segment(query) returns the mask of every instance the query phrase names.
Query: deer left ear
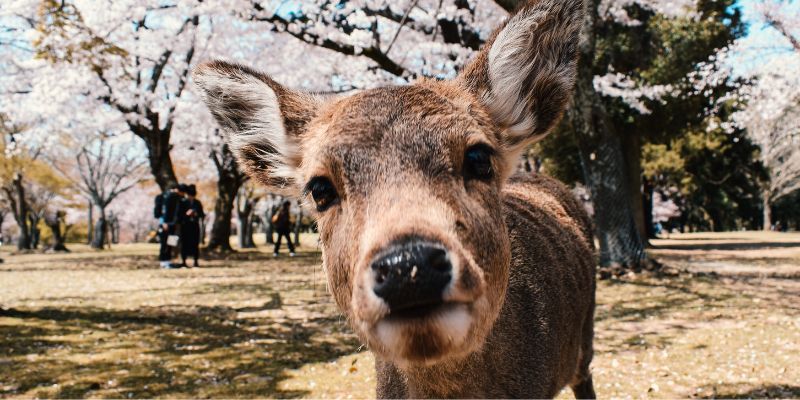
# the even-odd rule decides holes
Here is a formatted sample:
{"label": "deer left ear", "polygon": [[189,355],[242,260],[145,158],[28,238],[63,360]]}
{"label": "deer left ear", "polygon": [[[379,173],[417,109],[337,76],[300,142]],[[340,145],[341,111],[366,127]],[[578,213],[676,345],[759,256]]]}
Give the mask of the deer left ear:
{"label": "deer left ear", "polygon": [[578,40],[583,17],[583,0],[530,0],[524,6],[496,31],[472,63],[467,67],[459,78],[464,86],[474,93],[487,108],[495,122],[503,129],[503,142],[509,149],[519,149],[545,137],[560,118],[569,101],[576,77]]}
{"label": "deer left ear", "polygon": [[301,162],[299,146],[307,125],[317,113],[322,101],[314,96],[287,89],[264,74],[241,65],[214,61],[198,66],[193,76],[202,98],[218,122],[227,132],[228,142],[240,166],[247,175],[278,192],[295,195],[299,190],[295,172]]}

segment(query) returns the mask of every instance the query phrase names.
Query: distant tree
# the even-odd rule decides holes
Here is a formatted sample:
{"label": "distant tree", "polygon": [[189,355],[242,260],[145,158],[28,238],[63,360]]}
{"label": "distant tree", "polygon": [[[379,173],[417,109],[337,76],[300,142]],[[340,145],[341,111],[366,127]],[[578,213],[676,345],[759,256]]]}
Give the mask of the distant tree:
{"label": "distant tree", "polygon": [[19,250],[37,249],[40,237],[39,224],[48,212],[52,211],[53,200],[59,197],[69,196],[68,183],[49,165],[42,160],[40,156],[47,145],[23,142],[22,138],[26,135],[24,127],[12,124],[6,116],[0,114],[0,153],[4,154],[0,161],[0,196],[10,210],[19,228],[17,246]]}
{"label": "distant tree", "polygon": [[113,143],[111,138],[102,135],[96,139],[85,144],[78,152],[76,156],[77,165],[75,173],[70,176],[76,186],[84,195],[90,199],[99,212],[91,245],[94,249],[102,249],[106,245],[109,226],[107,211],[108,206],[121,194],[133,188],[143,180],[145,163],[127,151],[127,146]]}
{"label": "distant tree", "polygon": [[69,228],[65,221],[66,213],[61,210],[56,210],[45,215],[44,222],[52,232],[52,240],[53,242],[49,248],[54,251],[67,252],[69,251],[65,244],[65,243]]}
{"label": "distant tree", "polygon": [[[95,5],[83,5],[78,2],[47,0],[41,2],[37,16],[39,36],[35,42],[38,57],[53,62],[52,72],[68,75],[84,73],[83,86],[75,89],[87,91],[89,98],[118,112],[127,128],[145,143],[148,153],[148,161],[152,175],[162,190],[177,182],[170,153],[170,142],[178,101],[184,95],[196,49],[201,2],[180,7],[176,4],[145,5],[134,2],[117,5],[100,19],[93,15]],[[75,107],[67,102],[63,107]]]}
{"label": "distant tree", "polygon": [[800,18],[798,15],[798,9],[793,0],[788,1],[784,0],[758,0],[756,3],[756,8],[766,24],[772,27],[783,36],[797,53],[800,53]]}
{"label": "distant tree", "polygon": [[673,139],[667,144],[649,144],[645,146],[643,161],[645,179],[653,184],[654,192],[670,197],[679,207],[680,214],[676,223],[681,230],[695,231],[699,230],[722,231],[758,228],[761,223],[760,206],[760,188],[769,178],[759,159],[759,150],[741,129],[728,134],[723,128],[711,129],[701,129]]}
{"label": "distant tree", "polygon": [[[575,104],[556,131],[537,146],[544,171],[570,183],[579,182],[588,186],[591,191],[603,267],[616,266],[618,271],[649,265],[646,251],[647,239],[653,237],[652,183],[643,178],[642,163],[643,146],[652,143],[669,143],[672,139],[705,127],[707,115],[716,112],[717,102],[736,90],[725,78],[719,81],[707,79],[703,90],[698,90],[695,82],[698,69],[704,68],[707,60],[744,33],[741,20],[731,1],[717,2],[639,2],[589,1],[586,26],[592,28],[591,34],[584,32]],[[714,65],[710,72],[722,68]]]}
{"label": "distant tree", "polygon": [[231,226],[234,204],[237,194],[247,178],[240,170],[233,155],[227,143],[223,143],[218,147],[211,148],[210,157],[217,171],[217,198],[214,208],[214,216],[207,250],[219,252],[229,252],[233,250],[230,244]]}
{"label": "distant tree", "polygon": [[240,248],[256,248],[255,243],[253,239],[254,221],[256,206],[263,196],[254,185],[243,184],[239,190],[236,199],[237,223],[237,232],[238,244]]}

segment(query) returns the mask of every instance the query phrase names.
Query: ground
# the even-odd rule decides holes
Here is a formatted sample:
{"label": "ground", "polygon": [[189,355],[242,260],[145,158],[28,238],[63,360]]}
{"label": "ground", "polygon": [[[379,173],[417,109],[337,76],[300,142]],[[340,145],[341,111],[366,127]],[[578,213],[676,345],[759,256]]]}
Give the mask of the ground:
{"label": "ground", "polygon": [[[0,253],[6,262],[0,265],[0,397],[313,397],[374,397],[373,357],[360,344],[337,312],[326,289],[314,239],[307,236],[297,258],[272,258],[269,249],[238,254],[229,260],[208,260],[199,269],[157,270],[153,245],[119,245],[110,251],[97,252],[72,244],[73,253],[60,255]],[[800,234],[759,233],[681,234],[656,242],[652,254],[665,265],[690,271],[667,277],[633,276],[598,283],[596,323],[596,356],[592,368],[599,397],[667,398],[686,397],[800,397],[800,238]],[[566,390],[560,397],[572,398]]]}

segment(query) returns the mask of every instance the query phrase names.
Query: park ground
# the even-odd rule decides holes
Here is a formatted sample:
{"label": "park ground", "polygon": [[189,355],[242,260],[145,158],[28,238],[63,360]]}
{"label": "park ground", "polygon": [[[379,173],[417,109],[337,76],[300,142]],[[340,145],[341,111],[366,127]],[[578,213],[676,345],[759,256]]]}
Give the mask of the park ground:
{"label": "park ground", "polygon": [[[121,245],[100,253],[75,244],[71,254],[12,254],[0,252],[6,263],[0,264],[0,397],[78,397],[129,398],[266,397],[359,398],[374,397],[374,359],[351,332],[330,299],[313,237],[305,237],[298,256],[273,258],[265,246],[259,251],[241,252],[225,260],[208,260],[198,269],[162,270],[155,268],[153,245]],[[598,395],[603,398],[697,398],[800,397],[800,234],[744,233],[688,234],[655,241],[652,254],[674,272],[666,276],[639,275],[598,282],[594,374]]]}

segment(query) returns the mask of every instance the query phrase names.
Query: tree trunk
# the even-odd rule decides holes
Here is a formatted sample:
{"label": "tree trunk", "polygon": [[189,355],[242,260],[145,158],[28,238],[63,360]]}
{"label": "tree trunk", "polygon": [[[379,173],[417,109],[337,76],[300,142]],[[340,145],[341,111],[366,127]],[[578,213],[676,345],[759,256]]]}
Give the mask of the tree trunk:
{"label": "tree trunk", "polygon": [[653,217],[654,197],[656,195],[653,184],[649,179],[645,178],[643,182],[643,194],[642,198],[644,214],[644,219],[646,230],[645,234],[648,239],[652,239],[656,238],[655,228],[654,226],[655,222]]}
{"label": "tree trunk", "polygon": [[227,144],[223,144],[219,151],[215,151],[211,153],[211,157],[217,169],[218,175],[217,189],[218,193],[215,205],[214,219],[212,225],[209,242],[207,249],[220,252],[229,252],[233,250],[230,244],[231,228],[231,221],[235,198],[239,189],[244,181],[245,177],[240,173],[236,164],[234,157]]}
{"label": "tree trunk", "polygon": [[88,211],[87,240],[87,244],[91,244],[93,241],[94,219],[93,221],[93,204],[90,199],[88,202]]}
{"label": "tree trunk", "polygon": [[[237,236],[239,248],[256,248],[253,238],[253,224],[252,218],[254,205],[252,199],[246,198],[247,197],[238,199],[242,203],[240,207],[237,207],[237,217],[238,223]],[[240,193],[239,197],[242,197],[242,193]]]}
{"label": "tree trunk", "polygon": [[626,132],[621,135],[623,148],[625,165],[627,168],[627,175],[630,180],[630,203],[633,210],[634,218],[639,235],[643,240],[645,246],[648,245],[647,240],[651,237],[648,233],[652,230],[648,225],[648,219],[645,209],[645,201],[646,193],[644,193],[641,162],[641,137],[635,132]]}
{"label": "tree trunk", "polygon": [[763,223],[762,227],[763,231],[771,231],[772,227],[772,216],[769,198],[771,197],[768,189],[762,190]]}
{"label": "tree trunk", "polygon": [[300,247],[300,231],[302,226],[303,212],[301,205],[300,207],[300,202],[298,201],[299,210],[294,226],[294,243],[296,247]]}
{"label": "tree trunk", "polygon": [[590,189],[595,212],[595,223],[600,245],[600,265],[606,272],[619,273],[629,270],[639,270],[647,259],[643,241],[640,235],[632,205],[632,181],[625,163],[625,157],[622,140],[613,130],[612,124],[606,115],[601,97],[594,89],[593,83],[594,73],[592,63],[595,52],[595,39],[593,30],[596,25],[598,0],[592,0],[587,11],[580,43],[580,58],[576,90],[573,107],[570,111],[570,117],[576,134],[586,182]]}
{"label": "tree trunk", "polygon": [[118,244],[119,242],[120,226],[118,217],[113,213],[109,220],[108,228],[109,228],[111,239],[111,244]]}
{"label": "tree trunk", "polygon": [[159,129],[159,114],[146,109],[146,117],[149,123],[149,126],[131,123],[129,121],[128,125],[132,132],[143,140],[148,151],[148,159],[150,170],[156,183],[159,187],[162,193],[166,192],[170,187],[178,182],[174,171],[174,167],[171,159],[170,152],[171,148],[170,141],[172,125],[171,121],[167,122],[166,127]]}
{"label": "tree trunk", "polygon": [[94,236],[91,246],[93,248],[102,250],[105,246],[106,237],[108,225],[105,215],[105,210],[100,207],[100,215],[95,225]]}
{"label": "tree trunk", "polygon": [[214,214],[209,242],[207,249],[215,251],[226,252],[233,251],[230,244],[232,211],[234,204],[235,194],[238,189],[234,183],[221,178],[217,185],[218,195],[215,203]]}
{"label": "tree trunk", "polygon": [[39,245],[41,234],[38,224],[40,220],[40,216],[35,213],[29,211],[28,216],[29,221],[30,225],[29,227],[30,233],[30,249],[37,249]]}
{"label": "tree trunk", "polygon": [[45,223],[51,231],[53,236],[53,243],[50,248],[50,250],[62,252],[69,252],[65,245],[65,236],[66,232],[61,230],[62,218],[63,213],[60,211],[58,211],[49,216],[45,216]]}
{"label": "tree trunk", "polygon": [[275,231],[274,226],[272,222],[272,217],[278,210],[279,206],[283,201],[275,203],[275,195],[270,195],[271,203],[272,204],[266,212],[264,217],[265,225],[266,243],[270,244],[274,244],[275,241],[274,236]]}
{"label": "tree trunk", "polygon": [[6,210],[0,210],[0,243],[3,243],[4,241],[3,231],[2,228],[7,214]]}
{"label": "tree trunk", "polygon": [[145,141],[148,148],[148,156],[151,173],[153,174],[154,178],[162,193],[167,191],[170,187],[178,182],[174,169],[170,154],[171,147],[170,142],[170,133],[157,131],[150,134]]}
{"label": "tree trunk", "polygon": [[17,242],[17,250],[26,250],[31,248],[31,240],[30,229],[28,223],[28,218],[29,210],[25,194],[23,183],[23,178],[21,174],[16,174],[12,181],[13,191],[7,190],[8,197],[12,207],[12,212],[15,220],[19,228],[19,236]]}

